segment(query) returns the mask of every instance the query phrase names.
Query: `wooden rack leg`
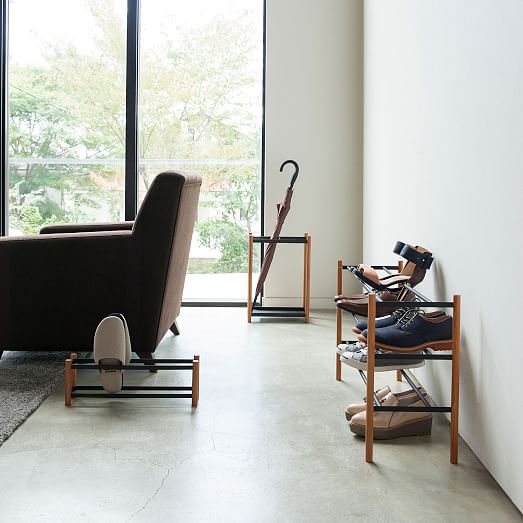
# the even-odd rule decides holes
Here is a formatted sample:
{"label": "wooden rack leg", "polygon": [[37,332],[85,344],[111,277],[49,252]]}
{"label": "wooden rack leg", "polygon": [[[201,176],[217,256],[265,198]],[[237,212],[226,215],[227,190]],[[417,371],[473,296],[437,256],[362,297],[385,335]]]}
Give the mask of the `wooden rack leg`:
{"label": "wooden rack leg", "polygon": [[309,234],[305,232],[304,257],[304,291],[303,293],[304,297],[305,323],[309,323],[310,315],[310,277],[311,255],[311,238]]}
{"label": "wooden rack leg", "polygon": [[[342,311],[340,307],[336,307],[336,347],[340,344],[342,340]],[[342,260],[339,259],[337,262],[337,295],[341,295],[343,291],[343,265]],[[341,359],[340,355],[336,352],[336,368],[335,375],[337,381],[341,381]]]}
{"label": "wooden rack leg", "polygon": [[453,465],[458,463],[458,432],[459,410],[459,384],[460,362],[460,326],[461,304],[461,296],[456,294],[453,298],[453,316],[452,349],[452,379],[451,402],[451,426],[450,449],[450,461]]}
{"label": "wooden rack leg", "polygon": [[[305,240],[303,254],[303,290],[302,297],[303,295],[302,304],[306,315],[307,289],[307,232],[304,235]],[[306,316],[304,321],[307,322]]]}
{"label": "wooden rack leg", "polygon": [[[78,374],[78,370],[77,369],[73,369],[72,371],[73,377],[72,375],[73,381],[73,387],[77,385]],[[74,353],[71,353],[70,357],[72,360],[76,360],[78,356],[78,354],[73,352]]]}
{"label": "wooden rack leg", "polygon": [[248,249],[248,282],[247,305],[247,315],[248,323],[251,323],[252,313],[252,283],[253,261],[253,234],[249,232]]}
{"label": "wooden rack leg", "polygon": [[65,362],[65,379],[64,394],[65,406],[71,407],[72,398],[73,378],[73,371],[72,366],[73,360],[69,358]]}
{"label": "wooden rack leg", "polygon": [[369,294],[368,309],[368,320],[367,351],[367,384],[366,407],[365,447],[366,449],[365,456],[366,462],[371,463],[373,460],[373,444],[374,400],[374,381],[375,359],[375,330],[376,308],[376,294]]}
{"label": "wooden rack leg", "polygon": [[199,382],[200,360],[200,356],[195,354],[193,360],[192,383],[192,407],[196,408],[198,406],[199,396]]}

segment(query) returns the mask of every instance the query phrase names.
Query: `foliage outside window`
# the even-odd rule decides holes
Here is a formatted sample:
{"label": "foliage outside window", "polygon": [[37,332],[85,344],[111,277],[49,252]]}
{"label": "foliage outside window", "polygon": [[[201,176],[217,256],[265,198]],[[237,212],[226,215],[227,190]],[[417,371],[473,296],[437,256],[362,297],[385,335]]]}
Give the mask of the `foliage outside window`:
{"label": "foliage outside window", "polygon": [[[155,175],[163,168],[181,165],[204,176],[202,200],[196,231],[200,246],[220,253],[215,259],[191,259],[190,272],[242,272],[246,271],[247,235],[259,222],[260,136],[258,110],[252,100],[260,88],[259,71],[252,65],[259,46],[252,28],[255,20],[248,10],[237,16],[215,16],[204,24],[162,39],[160,46],[142,48],[140,80],[139,178],[141,194],[145,193]],[[9,75],[10,105],[9,138],[9,206],[10,229],[25,234],[37,233],[42,226],[50,223],[119,220],[123,217],[125,130],[125,15],[118,0],[85,0],[90,19],[80,22],[92,24],[93,52],[88,52],[74,41],[53,41],[53,35],[48,35],[46,48],[38,50],[40,58],[34,64],[16,60],[16,49],[12,50]]]}

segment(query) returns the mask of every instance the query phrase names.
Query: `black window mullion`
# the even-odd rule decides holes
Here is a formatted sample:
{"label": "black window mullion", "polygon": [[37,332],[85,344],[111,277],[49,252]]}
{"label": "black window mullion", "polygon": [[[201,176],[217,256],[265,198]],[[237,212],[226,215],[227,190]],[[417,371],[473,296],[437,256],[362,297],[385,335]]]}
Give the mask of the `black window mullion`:
{"label": "black window mullion", "polygon": [[8,228],[8,6],[9,0],[1,0],[0,9],[0,116],[0,236],[6,235]]}
{"label": "black window mullion", "polygon": [[134,220],[137,212],[138,196],[138,88],[139,66],[139,32],[140,0],[128,0],[127,25],[126,66],[126,121],[125,168],[125,220]]}

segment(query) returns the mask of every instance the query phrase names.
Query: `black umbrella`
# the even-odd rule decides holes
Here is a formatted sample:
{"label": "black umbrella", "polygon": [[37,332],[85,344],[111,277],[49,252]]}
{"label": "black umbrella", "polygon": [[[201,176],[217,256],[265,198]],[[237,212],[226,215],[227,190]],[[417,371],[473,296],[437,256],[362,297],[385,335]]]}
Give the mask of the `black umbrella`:
{"label": "black umbrella", "polygon": [[[277,205],[277,220],[276,225],[270,239],[275,239],[279,238],[285,219],[290,210],[290,205],[293,193],[293,187],[296,181],[299,171],[298,163],[292,160],[286,160],[280,167],[280,172],[282,172],[286,164],[291,164],[295,167],[295,171],[292,177],[291,182],[284,196],[283,202]],[[277,243],[268,243],[265,252],[255,293],[253,304],[255,304],[262,291],[269,269],[273,259]]]}

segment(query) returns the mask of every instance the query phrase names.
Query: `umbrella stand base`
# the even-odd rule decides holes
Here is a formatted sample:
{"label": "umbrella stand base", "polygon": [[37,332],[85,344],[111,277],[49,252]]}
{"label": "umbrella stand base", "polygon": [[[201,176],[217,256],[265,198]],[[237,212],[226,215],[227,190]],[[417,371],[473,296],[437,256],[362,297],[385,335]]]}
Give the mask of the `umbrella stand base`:
{"label": "umbrella stand base", "polygon": [[274,317],[297,318],[305,318],[306,314],[304,307],[283,307],[255,306],[252,307],[251,316],[254,317]]}
{"label": "umbrella stand base", "polygon": [[[310,276],[311,254],[311,236],[306,233],[302,236],[284,237],[253,236],[251,232],[249,235],[248,270],[248,288],[247,311],[248,322],[250,323],[253,317],[296,318],[303,318],[305,323],[309,323],[310,311]],[[279,307],[263,306],[261,296],[258,302],[254,302],[252,290],[253,278],[253,259],[254,243],[267,244],[275,243],[276,244],[282,243],[303,244],[303,304],[299,307]]]}

